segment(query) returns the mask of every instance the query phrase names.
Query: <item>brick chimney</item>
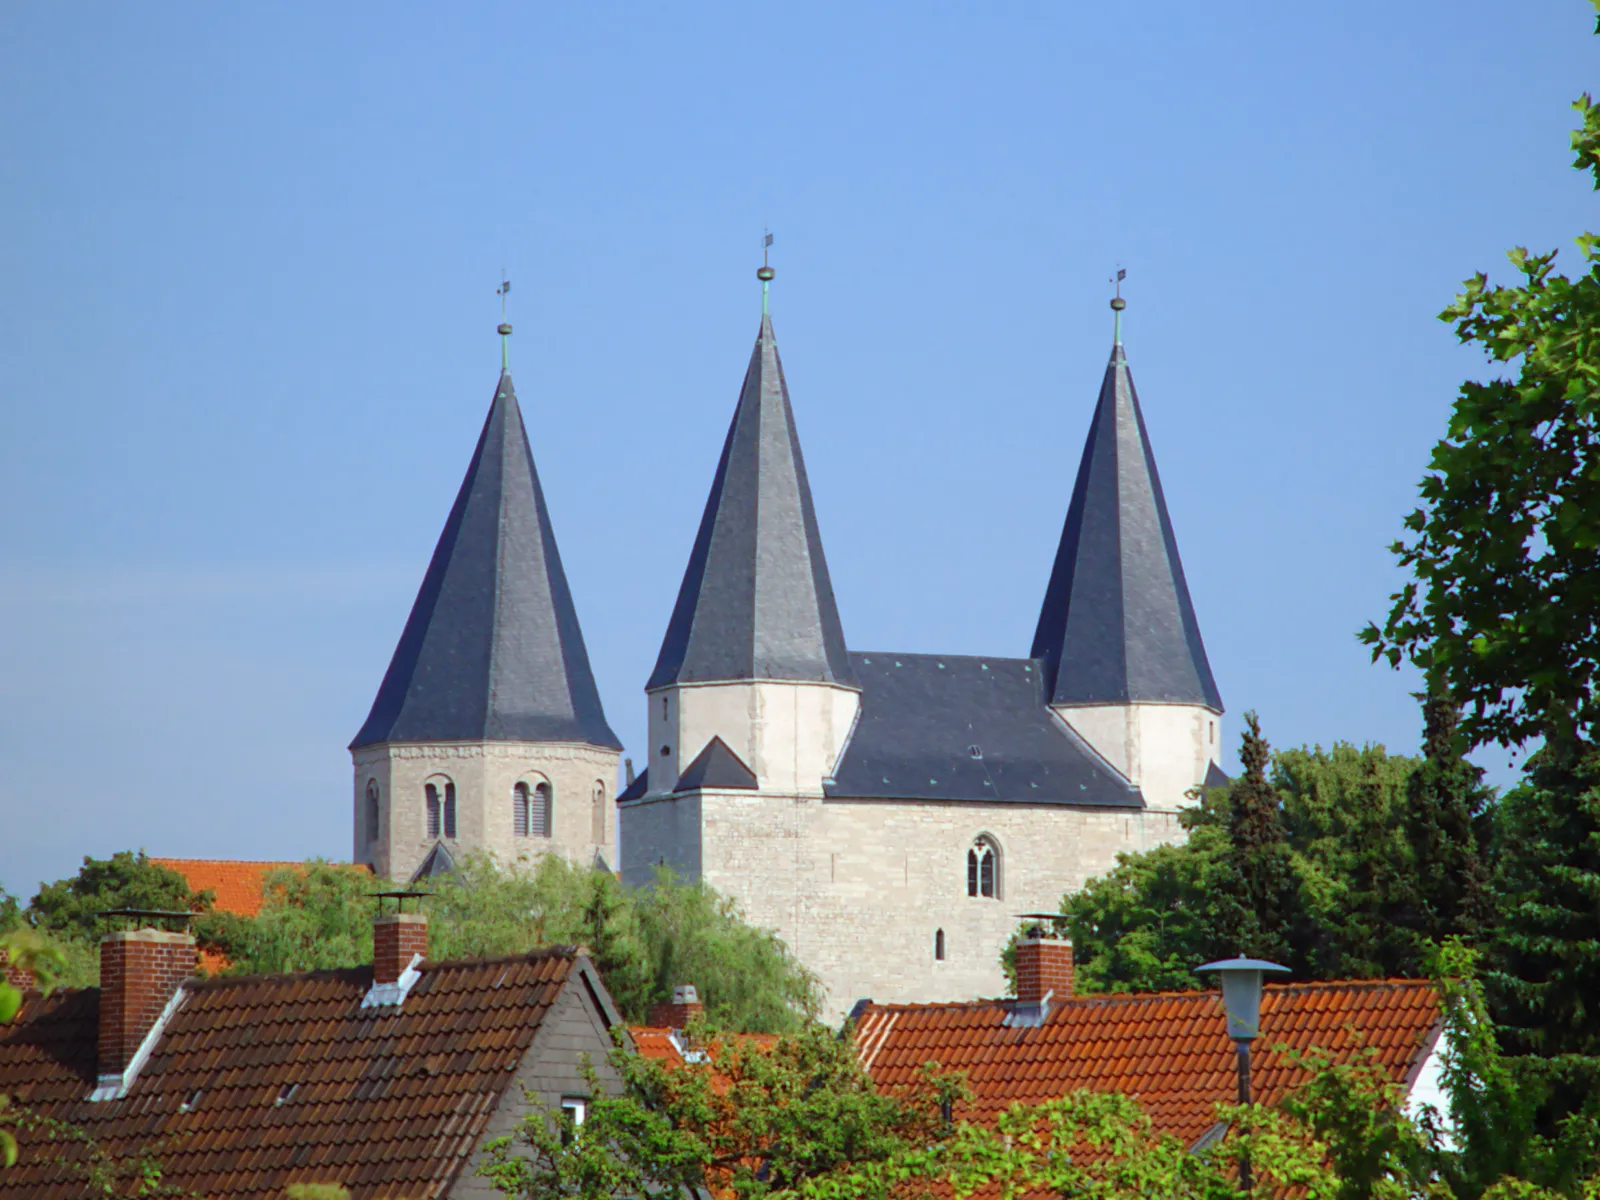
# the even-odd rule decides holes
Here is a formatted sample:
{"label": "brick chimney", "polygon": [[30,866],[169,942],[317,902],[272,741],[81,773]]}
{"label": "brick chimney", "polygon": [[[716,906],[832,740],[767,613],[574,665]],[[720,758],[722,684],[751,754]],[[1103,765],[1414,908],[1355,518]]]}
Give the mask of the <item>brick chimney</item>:
{"label": "brick chimney", "polygon": [[658,1003],[651,1006],[647,1015],[647,1025],[677,1030],[685,1028],[691,1021],[703,1015],[704,1005],[700,1002],[695,985],[677,985],[673,990],[671,1003]]}
{"label": "brick chimney", "polygon": [[1073,951],[1070,941],[1046,937],[1040,931],[1031,931],[1016,947],[1017,997],[1019,1004],[1041,1004],[1047,994],[1053,993],[1053,1000],[1059,1002],[1072,996],[1074,983]]}
{"label": "brick chimney", "polygon": [[139,1050],[185,981],[194,974],[197,960],[195,940],[187,933],[144,929],[106,933],[101,942],[98,1047],[99,1094],[109,1087],[116,1093],[127,1087],[140,1064]]}
{"label": "brick chimney", "polygon": [[428,950],[427,919],[424,914],[413,912],[382,914],[374,919],[374,985],[396,984],[416,954],[426,958]]}
{"label": "brick chimney", "polygon": [[26,968],[12,961],[8,955],[0,972],[7,983],[24,994],[36,989],[36,980],[32,972]]}

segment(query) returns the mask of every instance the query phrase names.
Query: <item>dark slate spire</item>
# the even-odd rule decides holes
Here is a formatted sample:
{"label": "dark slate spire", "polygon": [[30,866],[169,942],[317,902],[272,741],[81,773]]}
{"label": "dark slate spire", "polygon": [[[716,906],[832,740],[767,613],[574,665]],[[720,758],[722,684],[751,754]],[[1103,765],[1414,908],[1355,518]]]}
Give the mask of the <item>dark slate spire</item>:
{"label": "dark slate spire", "polygon": [[765,314],[668,630],[647,689],[683,682],[770,679],[852,683],[852,676],[770,318]]}
{"label": "dark slate spire", "polygon": [[1120,339],[1120,304],[1116,302],[1119,330],[1099,396],[1034,639],[1031,656],[1043,660],[1051,704],[1161,702],[1206,705],[1220,712],[1223,706],[1208,663],[1136,393]]}
{"label": "dark slate spire", "polygon": [[383,742],[502,741],[570,741],[620,749],[620,743],[605,720],[508,369],[504,371],[469,467],[371,712],[351,747]]}

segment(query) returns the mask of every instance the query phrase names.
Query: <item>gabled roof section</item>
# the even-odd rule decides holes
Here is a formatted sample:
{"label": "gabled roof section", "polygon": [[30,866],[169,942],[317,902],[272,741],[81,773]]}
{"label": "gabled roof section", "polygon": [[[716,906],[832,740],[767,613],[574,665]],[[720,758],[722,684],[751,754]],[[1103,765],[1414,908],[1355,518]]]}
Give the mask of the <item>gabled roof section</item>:
{"label": "gabled roof section", "polygon": [[1047,708],[1042,665],[1037,660],[856,651],[850,657],[862,690],[858,721],[826,794],[831,799],[907,799],[977,801],[1142,809],[1144,798]]}
{"label": "gabled roof section", "polygon": [[[560,991],[587,963],[569,946],[500,959],[427,964],[401,1008],[361,1008],[372,979],[371,968],[193,981],[124,1101],[89,1102],[96,1075],[99,990],[58,991],[47,999],[31,993],[16,1021],[0,1028],[0,1091],[43,1118],[80,1128],[102,1152],[119,1159],[158,1147],[163,1183],[184,1194],[279,1200],[291,1182],[340,1182],[359,1200],[377,1196],[442,1197],[462,1172]],[[79,1194],[86,1149],[73,1139],[47,1143],[43,1129],[18,1128],[19,1162],[4,1173],[0,1194],[32,1200]]]}
{"label": "gabled roof section", "polygon": [[638,773],[635,777],[615,799],[618,804],[638,799],[644,796],[649,791],[648,767]]}
{"label": "gabled roof section", "polygon": [[851,683],[850,667],[770,317],[764,316],[678,597],[648,689],[679,683],[758,679]]}
{"label": "gabled roof section", "polygon": [[498,740],[576,742],[621,749],[602,708],[509,372],[504,370],[470,464],[373,707],[351,748],[378,743]]}
{"label": "gabled roof section", "polygon": [[411,876],[408,882],[414,884],[422,880],[455,875],[457,871],[457,865],[452,854],[443,841],[437,841]]}
{"label": "gabled roof section", "polygon": [[757,776],[719,736],[714,737],[681,774],[674,791],[679,792],[702,789],[758,790]]}
{"label": "gabled roof section", "polygon": [[1193,608],[1138,399],[1120,340],[1112,349],[1030,653],[1045,663],[1051,704],[1078,705],[1141,702],[1199,704],[1222,712],[1222,701],[1211,672]]}
{"label": "gabled roof section", "polygon": [[[1202,992],[1057,997],[1043,1023],[1028,1029],[1006,1021],[1016,1002],[993,1000],[951,1004],[863,1005],[853,1030],[861,1061],[879,1088],[912,1084],[929,1061],[964,1072],[974,1097],[955,1116],[989,1123],[1012,1102],[1035,1103],[1078,1089],[1123,1093],[1137,1098],[1158,1129],[1193,1145],[1215,1122],[1215,1104],[1236,1098],[1236,1057],[1217,992]],[[1274,1106],[1310,1075],[1292,1063],[1291,1055],[1317,1048],[1338,1064],[1368,1053],[1392,1082],[1410,1087],[1437,1040],[1440,1000],[1428,980],[1269,984],[1263,995],[1260,1035],[1251,1054],[1256,1103]]]}

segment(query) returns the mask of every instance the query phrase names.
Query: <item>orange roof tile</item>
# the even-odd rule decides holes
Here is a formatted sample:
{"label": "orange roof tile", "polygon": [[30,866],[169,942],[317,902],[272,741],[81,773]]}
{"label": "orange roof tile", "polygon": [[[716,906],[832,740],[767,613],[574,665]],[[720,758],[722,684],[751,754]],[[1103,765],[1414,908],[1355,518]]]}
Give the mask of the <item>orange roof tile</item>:
{"label": "orange roof tile", "polygon": [[[426,965],[401,1009],[363,1009],[360,1004],[372,981],[372,968],[193,981],[126,1097],[97,1103],[87,1099],[95,1086],[100,990],[59,990],[47,998],[31,993],[14,1023],[0,1027],[0,1092],[41,1117],[75,1126],[113,1158],[128,1159],[143,1148],[156,1147],[165,1183],[188,1194],[278,1200],[292,1181],[338,1181],[358,1200],[398,1195],[420,1200],[445,1194],[481,1136],[546,1014],[580,960],[570,948],[554,948],[508,958]],[[0,1173],[0,1197],[44,1200],[73,1193],[73,1164],[86,1150],[74,1140],[42,1146],[48,1130],[25,1125],[15,1128],[22,1150],[17,1166]]]}
{"label": "orange roof tile", "polygon": [[[965,1117],[986,1122],[1014,1101],[1035,1103],[1081,1089],[1126,1093],[1139,1101],[1158,1128],[1191,1143],[1213,1126],[1215,1103],[1234,1101],[1237,1085],[1235,1050],[1226,1035],[1221,999],[1215,992],[1080,996],[1052,1005],[1045,1023],[1036,1027],[1005,1025],[1012,1001],[911,1005],[866,1005],[853,1032],[862,1064],[879,1087],[910,1085],[929,1061],[965,1073],[974,1098]],[[1377,1061],[1393,1081],[1411,1084],[1437,1039],[1440,1001],[1428,981],[1391,980],[1268,985],[1263,998],[1260,1035],[1252,1051],[1252,1081],[1257,1102],[1275,1104],[1306,1079],[1305,1072],[1291,1064],[1288,1052],[1320,1049],[1337,1061],[1347,1061],[1365,1047],[1377,1050]]]}
{"label": "orange roof tile", "polygon": [[[303,867],[304,863],[297,861],[182,859],[177,858],[151,858],[152,862],[176,871],[184,876],[193,891],[211,891],[214,896],[214,910],[246,917],[256,916],[262,908],[264,879],[267,874],[278,869]],[[363,864],[339,864],[369,874],[371,869]]]}

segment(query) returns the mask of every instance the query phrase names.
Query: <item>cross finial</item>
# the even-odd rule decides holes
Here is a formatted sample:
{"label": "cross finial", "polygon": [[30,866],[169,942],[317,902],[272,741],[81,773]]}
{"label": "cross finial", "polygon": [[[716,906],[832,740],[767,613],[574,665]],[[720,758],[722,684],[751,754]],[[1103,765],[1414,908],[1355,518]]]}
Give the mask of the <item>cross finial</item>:
{"label": "cross finial", "polygon": [[763,255],[763,265],[758,270],[757,274],[762,283],[762,311],[764,317],[768,315],[769,309],[769,286],[776,273],[770,266],[768,259],[769,251],[774,239],[771,232],[765,229],[762,243]]}
{"label": "cross finial", "polygon": [[1114,345],[1121,345],[1120,323],[1122,311],[1126,308],[1126,301],[1120,296],[1120,286],[1127,274],[1126,269],[1119,267],[1110,281],[1115,284],[1115,295],[1110,304],[1115,314],[1114,325]]}
{"label": "cross finial", "polygon": [[513,331],[511,325],[505,321],[507,297],[511,287],[503,267],[502,272],[502,281],[495,294],[500,295],[502,310],[502,321],[497,330],[502,338],[502,367],[503,371],[509,370],[509,337]]}

